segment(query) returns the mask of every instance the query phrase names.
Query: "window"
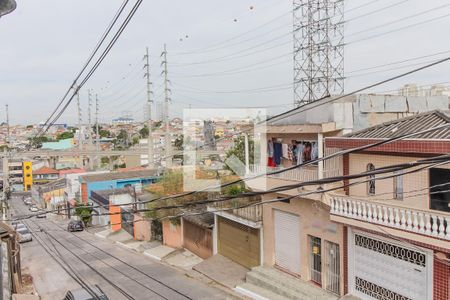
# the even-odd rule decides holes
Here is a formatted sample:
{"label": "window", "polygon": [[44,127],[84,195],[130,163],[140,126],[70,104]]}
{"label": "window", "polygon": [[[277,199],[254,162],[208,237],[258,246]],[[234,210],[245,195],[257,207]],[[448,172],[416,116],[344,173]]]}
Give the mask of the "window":
{"label": "window", "polygon": [[321,259],[321,239],[313,236],[309,236],[310,252],[310,277],[312,281],[320,285],[322,284],[321,275],[322,262]]}
{"label": "window", "polygon": [[430,209],[442,211],[446,212],[450,212],[450,185],[449,181],[450,175],[450,169],[434,168],[429,169],[430,201]]}
{"label": "window", "polygon": [[394,199],[401,200],[403,200],[403,171],[401,170],[394,172],[395,177],[393,177],[394,189]]}
{"label": "window", "polygon": [[[376,190],[375,187],[375,175],[369,175],[368,177],[369,181],[367,183],[367,194],[370,195],[375,195]],[[371,163],[367,164],[367,172],[375,170],[375,166]]]}

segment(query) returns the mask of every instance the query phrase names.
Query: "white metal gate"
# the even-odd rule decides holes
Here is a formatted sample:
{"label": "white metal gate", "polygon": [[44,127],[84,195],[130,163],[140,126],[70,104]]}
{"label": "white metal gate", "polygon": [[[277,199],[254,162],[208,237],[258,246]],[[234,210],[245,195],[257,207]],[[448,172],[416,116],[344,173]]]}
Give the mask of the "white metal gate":
{"label": "white metal gate", "polygon": [[300,227],[299,216],[277,210],[274,210],[275,238],[275,264],[280,267],[296,274],[300,274]]}
{"label": "white metal gate", "polygon": [[339,295],[340,293],[340,260],[339,245],[328,241],[327,240],[325,244],[326,260],[326,288],[327,290]]}
{"label": "white metal gate", "polygon": [[432,261],[425,252],[420,249],[411,247],[392,241],[383,239],[370,235],[354,232],[352,235],[349,257],[351,264],[349,270],[350,274],[349,278],[352,292],[363,299],[370,299],[389,300],[393,299],[406,300],[413,299],[422,300],[431,299],[431,291],[432,281],[430,280],[432,275],[431,269]]}

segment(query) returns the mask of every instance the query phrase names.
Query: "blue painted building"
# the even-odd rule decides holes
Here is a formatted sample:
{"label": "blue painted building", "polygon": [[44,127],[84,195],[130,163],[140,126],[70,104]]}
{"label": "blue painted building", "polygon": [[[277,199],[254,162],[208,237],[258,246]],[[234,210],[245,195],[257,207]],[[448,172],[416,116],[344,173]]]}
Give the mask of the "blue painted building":
{"label": "blue painted building", "polygon": [[79,177],[81,188],[81,198],[82,202],[87,203],[91,196],[92,191],[98,191],[123,188],[129,186],[145,186],[157,182],[159,176],[156,170],[139,170],[135,171],[115,172],[98,174],[88,175],[83,175]]}

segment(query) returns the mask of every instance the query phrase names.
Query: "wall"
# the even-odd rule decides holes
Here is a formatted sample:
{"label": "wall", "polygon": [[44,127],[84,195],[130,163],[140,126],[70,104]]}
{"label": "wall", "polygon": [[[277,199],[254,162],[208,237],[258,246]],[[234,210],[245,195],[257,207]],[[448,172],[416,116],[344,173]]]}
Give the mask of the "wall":
{"label": "wall", "polygon": [[141,215],[137,214],[134,214],[134,238],[135,240],[146,241],[150,241],[151,239],[151,225],[150,221],[144,219]]}
{"label": "wall", "polygon": [[122,228],[121,225],[121,209],[119,206],[111,205],[110,204],[109,208],[110,215],[111,229],[113,232],[120,230]]}
{"label": "wall", "polygon": [[[309,267],[310,259],[309,254],[310,250],[309,245],[308,234],[322,239],[322,270],[326,269],[325,258],[325,241],[329,241],[339,245],[340,257],[340,274],[341,279],[340,286],[341,294],[343,294],[343,286],[344,266],[343,255],[344,251],[343,238],[343,226],[330,221],[329,208],[321,204],[316,201],[296,198],[291,200],[291,204],[279,202],[263,205],[263,232],[264,236],[263,243],[263,264],[267,266],[273,266],[275,263],[275,253],[274,216],[273,211],[276,209],[295,214],[299,216],[300,220],[300,250],[298,254],[300,257],[301,271],[300,276],[303,280],[310,281],[310,276]],[[276,194],[263,195],[263,201],[277,198]],[[325,282],[325,276],[322,272],[322,282]]]}
{"label": "wall", "polygon": [[[429,197],[427,188],[429,187],[429,170],[425,170],[415,173],[403,175],[403,200],[397,200],[393,198],[394,192],[394,178],[391,178],[375,181],[376,189],[376,195],[370,196],[367,195],[367,183],[358,184],[349,187],[349,192],[351,196],[365,198],[382,203],[388,201],[388,204],[425,210],[429,210]],[[420,157],[407,157],[387,155],[363,154],[349,154],[349,170],[350,174],[355,174],[366,171],[367,163],[372,163],[377,168],[397,164],[405,163],[421,159]],[[392,175],[392,173],[381,174],[375,177],[379,177]],[[439,168],[450,168],[450,164],[439,166]],[[408,194],[408,192],[419,190],[420,191]],[[357,180],[350,180],[350,182],[359,181]]]}
{"label": "wall", "polygon": [[172,247],[177,248],[181,248],[182,246],[182,229],[180,225],[176,225],[172,224],[169,220],[164,220],[163,222],[162,220],[163,238],[163,244]]}

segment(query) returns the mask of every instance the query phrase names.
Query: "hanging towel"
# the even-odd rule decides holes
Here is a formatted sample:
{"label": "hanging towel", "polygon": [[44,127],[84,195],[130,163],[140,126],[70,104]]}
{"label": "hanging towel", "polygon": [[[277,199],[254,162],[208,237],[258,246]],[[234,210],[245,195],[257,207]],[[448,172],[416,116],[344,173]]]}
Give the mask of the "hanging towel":
{"label": "hanging towel", "polygon": [[276,166],[280,165],[281,164],[282,150],[282,144],[280,143],[273,143],[274,148],[274,152],[273,159]]}
{"label": "hanging towel", "polygon": [[283,158],[287,159],[289,158],[288,149],[288,144],[282,144],[282,154]]}
{"label": "hanging towel", "polygon": [[268,157],[271,157],[272,158],[274,154],[274,150],[273,141],[271,140],[269,140],[268,145]]}
{"label": "hanging towel", "polygon": [[303,143],[299,143],[301,144],[297,144],[296,151],[297,164],[302,164],[303,162],[303,153],[304,147]]}

